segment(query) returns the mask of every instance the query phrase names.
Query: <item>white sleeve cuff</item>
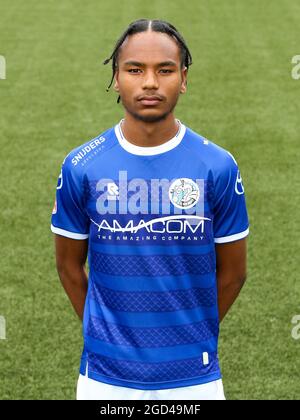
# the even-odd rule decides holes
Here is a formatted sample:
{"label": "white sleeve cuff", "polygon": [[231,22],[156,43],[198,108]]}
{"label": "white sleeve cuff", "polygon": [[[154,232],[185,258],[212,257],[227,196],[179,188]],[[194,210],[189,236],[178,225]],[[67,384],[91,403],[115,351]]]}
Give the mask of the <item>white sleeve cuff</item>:
{"label": "white sleeve cuff", "polygon": [[214,238],[214,242],[217,243],[223,243],[235,241],[241,239],[245,237],[249,234],[249,229],[248,227],[245,231],[232,235],[224,237]]}
{"label": "white sleeve cuff", "polygon": [[87,239],[89,236],[89,234],[86,234],[76,233],[61,229],[56,227],[51,224],[51,231],[56,234],[73,239],[82,240]]}

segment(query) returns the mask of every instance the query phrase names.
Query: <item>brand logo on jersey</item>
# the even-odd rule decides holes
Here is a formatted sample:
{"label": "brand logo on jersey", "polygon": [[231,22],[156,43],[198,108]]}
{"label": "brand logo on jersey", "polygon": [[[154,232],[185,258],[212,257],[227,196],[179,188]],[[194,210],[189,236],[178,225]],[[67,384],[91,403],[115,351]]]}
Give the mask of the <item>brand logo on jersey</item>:
{"label": "brand logo on jersey", "polygon": [[237,176],[235,184],[235,192],[239,195],[245,194],[244,193],[244,187],[242,181],[241,174],[240,176],[240,172],[238,169]]}
{"label": "brand logo on jersey", "polygon": [[134,225],[134,220],[128,220],[125,226],[121,226],[118,220],[113,220],[110,225],[110,221],[103,219],[99,224],[92,219],[90,219],[98,228],[98,233],[102,230],[107,230],[111,232],[119,232],[126,233],[124,232],[135,233],[142,229],[146,229],[147,233],[168,233],[172,234],[185,233],[189,232],[194,234],[198,231],[203,235],[205,228],[205,221],[209,221],[212,219],[194,215],[174,215],[170,216],[167,216],[156,218],[146,221],[143,219],[139,220],[138,224]]}
{"label": "brand logo on jersey", "polygon": [[90,142],[87,146],[83,147],[72,159],[72,164],[75,166],[81,161],[85,159],[88,154],[94,150],[95,155],[97,151],[94,149],[98,149],[99,146],[105,141],[105,137],[101,137],[103,136],[99,137]]}
{"label": "brand logo on jersey", "polygon": [[174,181],[171,185],[169,189],[169,196],[170,200],[175,207],[182,209],[188,209],[194,206],[198,202],[200,195],[199,187],[192,179],[186,178],[181,178]]}
{"label": "brand logo on jersey", "polygon": [[115,182],[108,182],[107,185],[107,199],[110,200],[115,200],[119,199],[119,189]]}

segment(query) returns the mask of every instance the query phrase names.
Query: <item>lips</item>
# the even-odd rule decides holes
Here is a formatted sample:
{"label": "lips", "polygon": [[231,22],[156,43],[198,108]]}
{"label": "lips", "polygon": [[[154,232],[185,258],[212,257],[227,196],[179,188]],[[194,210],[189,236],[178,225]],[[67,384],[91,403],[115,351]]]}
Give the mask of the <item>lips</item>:
{"label": "lips", "polygon": [[156,96],[144,96],[139,99],[139,100],[142,104],[147,105],[157,105],[162,99],[160,97]]}

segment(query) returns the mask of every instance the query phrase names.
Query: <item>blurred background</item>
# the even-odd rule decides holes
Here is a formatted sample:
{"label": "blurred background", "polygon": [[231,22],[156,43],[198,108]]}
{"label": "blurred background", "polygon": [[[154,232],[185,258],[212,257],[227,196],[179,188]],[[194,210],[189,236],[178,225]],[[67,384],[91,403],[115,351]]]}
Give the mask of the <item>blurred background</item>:
{"label": "blurred background", "polygon": [[298,399],[300,394],[299,368],[300,341],[292,337],[292,318],[300,313],[300,288],[298,268],[300,257],[300,197],[299,148],[300,80],[292,77],[292,58],[300,52],[299,18],[300,4],[298,0],[219,0],[161,1],[142,2],[138,0],[91,0],[87,2],[76,0],[26,0],[0,0],[0,55],[5,58],[7,76],[0,81],[0,150],[1,162],[0,234],[0,313],[6,320],[6,339],[0,339],[0,399],[74,399],[82,347],[81,326],[58,279],[55,267],[53,239],[49,224],[62,160],[69,151],[115,125],[123,116],[122,104],[116,104],[117,94],[112,88],[107,94],[106,89],[112,77],[111,64],[105,66],[101,63],[111,55],[116,41],[131,22],[139,18],[164,19],[173,24],[183,35],[192,54],[193,63],[189,70],[187,94],[180,97],[175,116],[195,131],[228,150],[235,156],[242,172],[250,221],[250,235],[248,239],[248,279],[240,296],[220,327],[220,357],[226,399]]}

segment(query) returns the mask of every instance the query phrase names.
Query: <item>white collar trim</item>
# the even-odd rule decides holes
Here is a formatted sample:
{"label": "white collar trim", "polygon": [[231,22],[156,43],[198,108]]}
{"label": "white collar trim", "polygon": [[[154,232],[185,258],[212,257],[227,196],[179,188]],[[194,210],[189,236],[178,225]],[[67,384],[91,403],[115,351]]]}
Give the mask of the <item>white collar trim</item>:
{"label": "white collar trim", "polygon": [[174,137],[162,144],[157,146],[138,146],[133,144],[126,139],[123,134],[121,128],[121,124],[124,119],[122,119],[119,123],[115,125],[114,130],[115,128],[115,133],[120,145],[127,151],[130,153],[138,155],[154,155],[164,153],[171,150],[177,146],[181,141],[184,136],[186,129],[185,125],[180,122],[177,118],[176,120],[179,124],[179,129],[177,133]]}

